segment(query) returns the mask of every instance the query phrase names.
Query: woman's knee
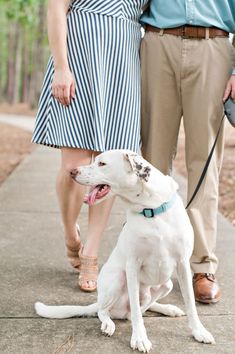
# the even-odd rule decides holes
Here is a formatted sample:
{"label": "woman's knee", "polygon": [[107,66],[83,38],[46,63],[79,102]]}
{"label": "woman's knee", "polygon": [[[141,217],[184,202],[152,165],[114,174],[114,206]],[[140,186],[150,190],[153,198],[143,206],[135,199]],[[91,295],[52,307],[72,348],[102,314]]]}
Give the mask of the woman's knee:
{"label": "woman's knee", "polygon": [[65,148],[67,149],[62,149],[61,154],[61,169],[66,175],[70,175],[70,172],[80,166],[90,164],[92,156],[92,151],[88,150],[74,149],[69,149]]}

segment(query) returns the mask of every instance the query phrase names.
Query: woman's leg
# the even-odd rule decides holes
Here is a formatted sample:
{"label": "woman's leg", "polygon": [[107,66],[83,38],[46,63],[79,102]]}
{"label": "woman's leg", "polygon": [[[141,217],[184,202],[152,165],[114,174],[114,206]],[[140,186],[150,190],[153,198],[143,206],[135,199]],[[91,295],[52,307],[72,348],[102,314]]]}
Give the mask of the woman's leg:
{"label": "woman's leg", "polygon": [[[98,256],[99,245],[101,240],[102,235],[107,224],[108,220],[111,210],[113,204],[114,198],[110,198],[96,205],[89,207],[88,226],[88,231],[85,245],[84,246],[82,254],[85,256],[89,256],[96,257]],[[81,287],[84,289],[94,288],[96,285],[96,279],[93,281],[81,281]],[[94,151],[93,157],[96,157],[99,153]]]}
{"label": "woman's leg", "polygon": [[86,243],[83,250],[83,254],[86,255],[97,256],[98,254],[99,245],[101,238],[103,232],[107,224],[107,223],[113,203],[114,198],[110,198],[110,199],[104,201],[99,204],[90,207],[89,210],[89,219],[87,239]]}
{"label": "woman's leg", "polygon": [[77,149],[71,148],[61,148],[61,168],[58,175],[56,188],[59,201],[63,224],[64,225],[65,241],[66,245],[72,248],[76,248],[79,244],[79,240],[76,227],[77,219],[83,202],[85,191],[85,187],[79,184],[74,182],[70,175],[70,171],[75,168],[79,166],[89,164],[91,160],[92,151],[88,150]]}
{"label": "woman's leg", "polygon": [[[76,226],[78,216],[83,202],[85,191],[85,187],[74,182],[70,175],[70,171],[76,167],[88,164],[91,162],[92,154],[98,154],[88,150],[77,149],[71,148],[62,148],[61,151],[62,161],[61,168],[58,175],[57,182],[57,191],[64,227],[66,245],[72,248],[76,248],[80,241],[77,233]],[[101,237],[106,225],[114,199],[112,198],[89,208],[89,216],[88,231],[85,245],[82,251],[83,256],[97,257]],[[96,285],[96,279],[88,281],[85,280],[81,282],[81,288],[85,289],[94,288]],[[86,279],[84,270],[83,275],[83,279]]]}
{"label": "woman's leg", "polygon": [[[110,213],[113,203],[114,198],[112,198],[100,203],[101,204],[94,205],[89,208],[89,214],[88,231],[87,235],[86,242],[82,251],[82,256],[92,257],[93,259],[97,258],[98,254],[99,246],[102,234],[106,226]],[[87,274],[87,280],[86,277],[86,271],[82,271],[82,275],[79,280],[79,285],[83,290],[87,290],[96,288],[97,272],[96,267],[94,267],[93,275],[90,277],[88,270]],[[93,278],[91,281],[92,276]]]}

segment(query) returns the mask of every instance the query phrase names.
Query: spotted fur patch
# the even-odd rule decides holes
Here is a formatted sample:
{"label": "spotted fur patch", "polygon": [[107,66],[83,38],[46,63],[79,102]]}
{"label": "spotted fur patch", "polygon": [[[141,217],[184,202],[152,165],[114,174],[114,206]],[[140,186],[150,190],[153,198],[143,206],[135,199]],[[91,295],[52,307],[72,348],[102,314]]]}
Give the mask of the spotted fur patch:
{"label": "spotted fur patch", "polygon": [[144,165],[144,163],[142,157],[136,154],[126,154],[125,156],[126,160],[130,163],[131,166],[133,171],[135,172],[138,177],[146,182],[147,182],[150,176],[151,169],[150,166],[148,166]]}
{"label": "spotted fur patch", "polygon": [[147,182],[150,176],[150,174],[151,168],[148,166],[143,166],[143,164],[141,163],[136,163],[136,173],[138,177],[142,179],[146,182]]}

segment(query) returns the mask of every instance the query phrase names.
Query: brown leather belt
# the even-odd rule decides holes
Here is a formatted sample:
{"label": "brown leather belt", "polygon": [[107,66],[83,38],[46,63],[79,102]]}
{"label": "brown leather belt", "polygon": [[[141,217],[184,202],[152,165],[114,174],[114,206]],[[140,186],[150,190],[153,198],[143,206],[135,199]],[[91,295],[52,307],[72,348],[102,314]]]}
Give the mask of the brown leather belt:
{"label": "brown leather belt", "polygon": [[146,25],[145,28],[146,31],[157,32],[161,32],[161,34],[169,34],[182,37],[182,38],[189,39],[203,39],[207,38],[224,37],[228,37],[229,33],[225,31],[215,27],[211,27],[205,28],[207,27],[191,26],[183,26],[174,28],[170,28],[162,29],[149,25]]}

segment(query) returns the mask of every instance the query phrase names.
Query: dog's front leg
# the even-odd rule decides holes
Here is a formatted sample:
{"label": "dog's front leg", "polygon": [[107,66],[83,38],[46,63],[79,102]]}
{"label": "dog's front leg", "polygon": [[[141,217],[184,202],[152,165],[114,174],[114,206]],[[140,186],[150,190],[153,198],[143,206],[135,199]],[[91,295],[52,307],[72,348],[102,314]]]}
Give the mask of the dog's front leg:
{"label": "dog's front leg", "polygon": [[151,342],[148,339],[145,328],[142,315],[140,306],[139,293],[139,281],[138,276],[140,267],[137,262],[133,259],[128,260],[126,267],[127,285],[130,304],[131,316],[132,327],[131,348],[135,350],[136,349],[143,352],[149,352],[152,346]]}
{"label": "dog's front leg", "polygon": [[192,332],[193,337],[199,342],[207,343],[212,344],[216,342],[210,332],[208,332],[202,324],[198,316],[196,308],[195,301],[192,284],[192,279],[190,266],[189,261],[185,260],[178,263],[177,266],[177,275],[179,283],[184,300],[190,328]]}
{"label": "dog's front leg", "polygon": [[115,330],[115,325],[113,321],[111,320],[110,315],[108,310],[99,310],[98,313],[98,317],[102,323],[101,328],[102,333],[109,336],[112,336]]}

